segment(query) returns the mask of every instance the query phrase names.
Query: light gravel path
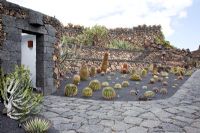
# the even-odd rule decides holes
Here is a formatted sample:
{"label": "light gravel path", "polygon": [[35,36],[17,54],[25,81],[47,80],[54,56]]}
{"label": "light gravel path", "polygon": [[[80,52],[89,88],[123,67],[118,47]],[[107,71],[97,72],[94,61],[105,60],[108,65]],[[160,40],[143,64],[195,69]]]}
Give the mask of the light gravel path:
{"label": "light gravel path", "polygon": [[133,101],[129,102],[111,101],[100,101],[81,99],[64,97],[54,96],[49,96],[45,97],[45,99],[42,113],[41,114],[53,122],[53,126],[61,133],[155,133],[153,132],[162,133],[200,133],[200,70],[195,72],[172,97],[164,100],[150,101]]}

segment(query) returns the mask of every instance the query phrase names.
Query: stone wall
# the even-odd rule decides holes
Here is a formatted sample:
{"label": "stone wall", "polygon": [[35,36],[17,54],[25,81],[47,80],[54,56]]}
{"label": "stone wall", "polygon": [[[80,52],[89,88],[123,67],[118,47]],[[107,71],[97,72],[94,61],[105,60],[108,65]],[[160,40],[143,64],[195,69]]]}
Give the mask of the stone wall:
{"label": "stone wall", "polygon": [[[113,49],[98,47],[93,47],[83,46],[81,51],[78,56],[78,60],[66,60],[65,62],[66,66],[69,66],[69,71],[78,72],[81,66],[81,64],[85,63],[89,66],[95,66],[96,68],[100,67],[104,53],[107,52],[109,53],[109,69],[112,71],[119,70],[123,63],[127,63],[131,66],[129,67],[138,66],[145,66],[145,65],[154,63],[159,64],[165,64],[168,66],[184,66],[186,63],[185,58],[187,53],[183,50],[177,50],[173,49],[169,50],[125,50]],[[163,51],[166,55],[162,58]]]}
{"label": "stone wall", "polygon": [[[54,70],[58,64],[59,49],[58,46],[60,38],[62,34],[63,25],[56,19],[52,17],[47,16],[41,13],[34,11],[6,1],[1,1],[0,6],[0,46],[0,64],[6,73],[13,72],[15,65],[21,65],[21,33],[27,33],[36,35],[36,68],[37,74],[36,72],[37,82],[36,80],[37,87],[43,88],[44,95],[51,94],[59,84],[59,74],[54,74]],[[54,60],[52,59],[54,55]]]}
{"label": "stone wall", "polygon": [[[114,39],[127,41],[133,44],[133,45],[141,47],[142,46],[147,47],[151,45],[152,46],[148,48],[158,47],[159,46],[155,44],[155,38],[160,38],[164,39],[164,37],[161,30],[161,26],[159,25],[148,26],[144,25],[139,25],[139,26],[131,28],[124,28],[108,29],[109,33],[108,34],[108,41]],[[83,33],[83,29],[84,31],[85,27],[79,25],[75,25],[69,24],[65,27],[65,35],[72,36],[76,36]],[[101,46],[98,47],[104,47],[102,43],[100,43]]]}

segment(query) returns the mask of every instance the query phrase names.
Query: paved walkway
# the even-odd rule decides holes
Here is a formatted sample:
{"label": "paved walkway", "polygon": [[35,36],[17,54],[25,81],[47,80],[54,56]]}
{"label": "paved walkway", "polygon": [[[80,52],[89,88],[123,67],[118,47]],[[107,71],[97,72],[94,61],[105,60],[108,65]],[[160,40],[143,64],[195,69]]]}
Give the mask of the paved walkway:
{"label": "paved walkway", "polygon": [[171,133],[200,133],[200,70],[197,70],[192,76],[172,97],[165,100],[150,101],[144,102],[146,101],[138,102],[140,101],[124,102],[100,101],[88,100],[55,96],[48,96],[45,98],[43,112],[44,113],[40,113],[52,121],[54,125],[54,127],[62,133],[152,133],[156,132],[160,133],[164,132]]}

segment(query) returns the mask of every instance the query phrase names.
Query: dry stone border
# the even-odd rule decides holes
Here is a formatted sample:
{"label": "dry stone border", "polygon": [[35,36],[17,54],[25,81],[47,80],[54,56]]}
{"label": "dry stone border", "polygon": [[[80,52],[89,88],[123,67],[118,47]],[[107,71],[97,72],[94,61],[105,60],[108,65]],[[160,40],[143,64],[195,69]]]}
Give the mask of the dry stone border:
{"label": "dry stone border", "polygon": [[54,96],[46,96],[44,101],[42,115],[49,119],[53,122],[54,126],[59,132],[64,133],[106,133],[152,133],[157,132],[161,133],[168,132],[193,133],[200,133],[200,70],[198,70],[187,80],[177,92],[177,93],[170,98],[164,100],[148,101],[121,102],[119,101],[101,101],[89,100],[73,98]]}

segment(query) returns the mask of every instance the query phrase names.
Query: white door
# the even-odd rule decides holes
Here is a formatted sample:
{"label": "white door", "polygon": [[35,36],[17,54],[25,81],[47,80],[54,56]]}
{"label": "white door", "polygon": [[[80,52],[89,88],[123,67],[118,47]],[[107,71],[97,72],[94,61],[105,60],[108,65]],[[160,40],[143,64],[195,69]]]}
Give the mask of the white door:
{"label": "white door", "polygon": [[[24,65],[29,68],[31,74],[30,77],[32,81],[33,87],[36,87],[36,36],[34,35],[22,33],[22,37],[21,52],[21,64]],[[33,45],[31,47],[31,40]]]}

